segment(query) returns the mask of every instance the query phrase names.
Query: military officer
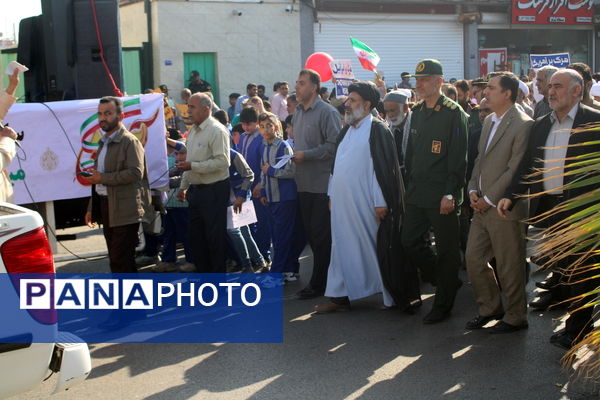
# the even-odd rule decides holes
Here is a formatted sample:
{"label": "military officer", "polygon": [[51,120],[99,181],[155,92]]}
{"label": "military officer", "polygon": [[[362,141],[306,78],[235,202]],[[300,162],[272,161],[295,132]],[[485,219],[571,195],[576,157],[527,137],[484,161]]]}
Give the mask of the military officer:
{"label": "military officer", "polygon": [[[462,282],[458,279],[458,271],[461,263],[459,249],[459,226],[458,211],[463,199],[467,158],[468,116],[459,105],[442,94],[443,72],[441,63],[437,60],[427,59],[418,63],[415,75],[417,93],[422,100],[413,107],[409,138],[405,163],[408,181],[405,200],[406,207],[401,236],[402,244],[412,261],[420,268],[422,279],[436,285],[436,293],[432,310],[424,317],[423,322],[429,324],[444,321],[450,314],[456,293]],[[437,258],[430,247],[424,245],[423,238],[431,227],[434,229]]]}

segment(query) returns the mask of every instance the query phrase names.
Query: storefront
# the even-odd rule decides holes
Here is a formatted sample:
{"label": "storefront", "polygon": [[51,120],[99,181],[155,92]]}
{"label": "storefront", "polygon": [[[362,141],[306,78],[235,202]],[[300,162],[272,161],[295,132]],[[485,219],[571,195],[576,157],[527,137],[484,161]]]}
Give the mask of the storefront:
{"label": "storefront", "polygon": [[[513,0],[511,14],[482,14],[482,22],[478,27],[478,42],[480,57],[480,64],[484,69],[486,62],[488,70],[497,70],[508,69],[519,75],[526,75],[530,67],[529,54],[569,53],[571,62],[582,62],[594,67],[593,14],[593,0],[542,1],[528,0]],[[480,55],[486,54],[485,49],[506,49],[506,60],[499,55],[489,61]]]}
{"label": "storefront", "polygon": [[464,49],[463,26],[455,12],[446,14],[398,13],[366,13],[319,12],[317,21],[314,25],[314,50],[328,53],[335,59],[351,59],[356,79],[373,80],[373,72],[361,69],[348,38],[353,37],[363,41],[382,58],[377,70],[383,73],[389,85],[400,81],[401,72],[413,72],[418,61],[425,58],[437,58],[443,63],[445,78],[463,79],[464,73]]}

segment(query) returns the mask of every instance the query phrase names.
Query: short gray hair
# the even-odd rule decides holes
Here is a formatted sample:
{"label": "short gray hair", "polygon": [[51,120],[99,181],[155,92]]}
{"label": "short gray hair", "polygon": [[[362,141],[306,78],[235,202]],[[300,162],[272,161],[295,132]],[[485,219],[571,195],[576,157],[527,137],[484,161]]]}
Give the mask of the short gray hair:
{"label": "short gray hair", "polygon": [[543,73],[547,81],[549,81],[553,74],[557,72],[558,70],[559,69],[555,67],[550,65],[546,65],[538,70],[537,73],[538,74]]}
{"label": "short gray hair", "polygon": [[212,105],[213,103],[211,97],[209,96],[205,93],[197,92],[199,93],[194,93],[191,97],[191,98],[195,97],[199,99],[199,106],[204,107],[208,107],[212,109]]}
{"label": "short gray hair", "polygon": [[568,75],[570,79],[569,80],[569,89],[571,89],[576,86],[580,86],[582,90],[581,89],[581,94],[580,99],[583,99],[584,89],[584,82],[583,78],[580,73],[573,69],[563,69],[559,71],[558,72],[558,73]]}

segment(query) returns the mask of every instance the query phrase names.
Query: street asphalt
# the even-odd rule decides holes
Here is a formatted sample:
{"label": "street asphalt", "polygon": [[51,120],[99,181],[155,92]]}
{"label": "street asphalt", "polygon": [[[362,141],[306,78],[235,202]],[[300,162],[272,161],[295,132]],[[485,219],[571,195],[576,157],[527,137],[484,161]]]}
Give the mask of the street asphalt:
{"label": "street asphalt", "polygon": [[[578,400],[599,398],[595,389],[578,381],[569,383],[569,372],[561,367],[562,350],[549,344],[548,338],[560,325],[562,312],[529,312],[529,329],[505,335],[492,335],[484,330],[466,331],[463,325],[477,313],[470,284],[466,284],[460,289],[451,319],[435,325],[424,325],[421,320],[431,307],[433,288],[427,284],[422,287],[424,303],[416,315],[407,315],[397,311],[381,311],[381,295],[354,302],[351,312],[314,316],[313,307],[327,299],[298,300],[292,295],[302,288],[310,276],[312,257],[307,249],[301,260],[301,280],[285,286],[284,315],[284,343],[278,344],[90,344],[93,370],[87,380],[66,392],[53,395],[51,399],[137,399],[160,400],[183,399],[351,399],[565,399]],[[57,232],[77,234],[77,240],[61,242],[71,252],[81,256],[102,253],[106,249],[100,231],[86,228],[73,228]],[[88,260],[75,259],[61,244],[56,254],[58,272],[109,272],[107,258]],[[12,399],[43,399],[49,397],[55,377],[51,377],[39,387]],[[531,300],[534,282],[544,276],[541,272],[534,272],[528,286]],[[466,273],[461,271],[462,280],[466,282]]]}

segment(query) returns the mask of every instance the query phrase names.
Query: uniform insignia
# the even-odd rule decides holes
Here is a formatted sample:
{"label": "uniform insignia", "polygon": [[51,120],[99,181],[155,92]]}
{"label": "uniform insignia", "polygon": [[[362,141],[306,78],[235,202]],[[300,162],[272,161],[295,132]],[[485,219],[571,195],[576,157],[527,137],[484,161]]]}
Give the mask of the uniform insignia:
{"label": "uniform insignia", "polygon": [[422,72],[425,68],[425,64],[424,62],[420,62],[417,66],[416,68],[416,72],[418,73]]}
{"label": "uniform insignia", "polygon": [[439,111],[441,108],[439,104],[434,107],[434,111]]}
{"label": "uniform insignia", "polygon": [[453,104],[449,107],[453,110],[455,110],[457,106],[455,105],[457,104]]}
{"label": "uniform insignia", "polygon": [[432,143],[431,152],[435,154],[440,154],[441,152],[442,142],[437,140],[433,140]]}
{"label": "uniform insignia", "polygon": [[420,100],[411,107],[412,110],[416,110],[418,108],[422,105],[424,101],[422,100]]}

